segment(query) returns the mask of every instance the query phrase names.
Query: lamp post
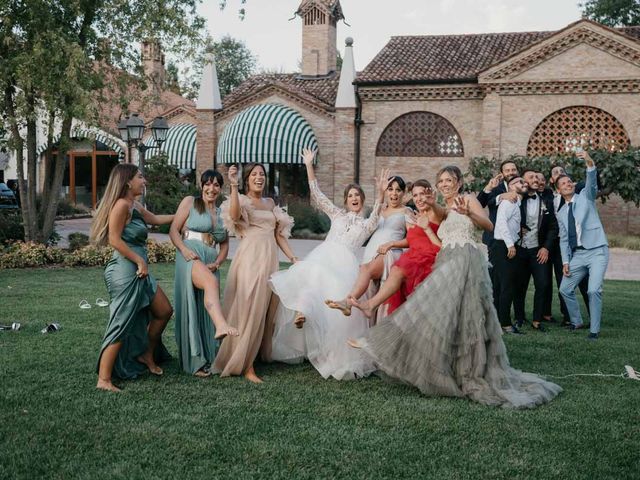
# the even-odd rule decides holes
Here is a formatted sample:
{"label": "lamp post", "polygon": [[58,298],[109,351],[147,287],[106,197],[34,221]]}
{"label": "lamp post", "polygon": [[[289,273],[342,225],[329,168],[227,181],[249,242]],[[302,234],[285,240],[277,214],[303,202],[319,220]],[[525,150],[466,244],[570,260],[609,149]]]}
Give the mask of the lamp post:
{"label": "lamp post", "polygon": [[[148,149],[156,147],[145,145],[142,140],[145,130],[145,122],[136,112],[120,121],[118,128],[122,140],[127,143],[130,151],[132,147],[137,149],[139,153],[139,167],[144,176],[145,166],[145,154]],[[169,128],[167,122],[163,117],[159,116],[154,119],[151,126],[153,140],[159,150],[166,140]]]}

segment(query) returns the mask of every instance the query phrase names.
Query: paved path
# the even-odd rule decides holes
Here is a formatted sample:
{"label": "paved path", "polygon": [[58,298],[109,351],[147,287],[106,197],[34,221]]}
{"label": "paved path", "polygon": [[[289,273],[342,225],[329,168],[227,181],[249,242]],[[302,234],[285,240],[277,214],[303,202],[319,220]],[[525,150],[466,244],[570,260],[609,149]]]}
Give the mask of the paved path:
{"label": "paved path", "polygon": [[[619,280],[631,280],[640,281],[640,252],[617,248],[610,249],[610,259],[608,268],[606,274],[606,279]],[[58,246],[67,247],[67,238],[70,233],[76,232],[89,233],[91,219],[73,219],[60,221],[56,222],[56,229],[62,238]],[[298,257],[303,258],[314,248],[321,242],[317,240],[307,240],[291,239],[290,243],[294,251]],[[170,241],[167,234],[153,233],[149,236],[159,242]],[[230,245],[230,252],[229,257],[233,258],[238,246],[238,240],[235,238],[231,238]],[[280,261],[287,261],[286,257],[280,251]]]}

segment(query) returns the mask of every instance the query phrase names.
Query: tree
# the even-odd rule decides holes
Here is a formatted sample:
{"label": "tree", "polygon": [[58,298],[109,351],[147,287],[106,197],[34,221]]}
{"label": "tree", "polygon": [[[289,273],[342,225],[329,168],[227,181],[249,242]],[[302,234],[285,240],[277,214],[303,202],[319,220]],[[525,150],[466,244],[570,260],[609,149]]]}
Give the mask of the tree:
{"label": "tree", "polygon": [[636,0],[589,0],[579,5],[583,8],[583,15],[590,19],[611,27],[624,26],[635,26],[640,25],[640,1]]}
{"label": "tree", "polygon": [[[71,138],[73,119],[80,119],[89,125],[100,125],[101,114],[115,104],[127,107],[134,86],[137,97],[145,82],[141,75],[137,42],[151,38],[159,40],[166,50],[184,58],[191,56],[201,41],[204,21],[195,10],[201,0],[58,0],[54,2],[43,0],[3,0],[0,4],[0,79],[1,102],[0,117],[9,132],[9,144],[16,152],[18,179],[26,239],[45,243],[52,232]],[[45,118],[48,140],[44,163],[43,188],[41,207],[36,206],[37,141],[38,121]],[[60,131],[59,154],[52,156],[54,131]]]}
{"label": "tree", "polygon": [[[240,18],[240,19],[244,19],[245,15],[246,15],[246,11],[243,5],[245,5],[247,0],[239,0],[239,2],[241,6],[238,10],[238,14]],[[219,5],[221,10],[223,10],[227,7],[228,0],[219,0]]]}
{"label": "tree", "polygon": [[243,82],[256,71],[257,65],[256,57],[243,42],[227,35],[216,43],[210,37],[206,39],[204,46],[193,63],[193,71],[186,70],[183,90],[188,98],[195,99],[198,93],[206,54],[214,53],[220,89],[222,98]]}

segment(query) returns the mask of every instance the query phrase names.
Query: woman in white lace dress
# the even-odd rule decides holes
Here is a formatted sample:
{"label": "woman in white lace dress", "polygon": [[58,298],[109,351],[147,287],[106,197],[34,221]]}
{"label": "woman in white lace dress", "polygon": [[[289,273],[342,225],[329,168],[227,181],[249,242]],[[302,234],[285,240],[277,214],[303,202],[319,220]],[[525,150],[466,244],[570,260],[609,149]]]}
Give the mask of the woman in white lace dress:
{"label": "woman in white lace dress", "polygon": [[419,285],[408,299],[383,322],[367,331],[366,336],[351,344],[364,350],[382,371],[393,377],[416,386],[426,395],[464,397],[484,404],[515,408],[531,408],[549,401],[561,391],[560,387],[537,376],[511,368],[502,338],[502,332],[492,300],[491,285],[487,268],[486,254],[478,240],[478,228],[490,231],[493,227],[477,200],[471,196],[461,196],[462,174],[457,166],[444,167],[438,174],[437,186],[449,209],[446,220],[440,225],[438,233],[442,244],[433,272]]}
{"label": "woman in white lace dress", "polygon": [[[312,163],[316,153],[305,149],[303,156],[307,170],[312,202],[331,218],[331,227],[325,241],[313,250],[304,260],[300,260],[287,270],[274,273],[270,280],[271,288],[280,299],[272,340],[271,360],[295,363],[307,358],[324,378],[351,379],[368,375],[374,370],[373,363],[358,351],[348,347],[346,341],[350,338],[364,334],[368,327],[368,320],[360,311],[347,320],[340,311],[328,308],[324,303],[325,298],[344,298],[357,278],[359,267],[356,252],[376,228],[385,190],[388,184],[388,171],[383,171],[377,181],[378,195],[371,216],[366,219],[362,216],[364,204],[364,193],[358,185],[351,184],[346,187],[344,208],[337,207],[319,190]],[[294,320],[305,325],[302,329],[295,328]]]}

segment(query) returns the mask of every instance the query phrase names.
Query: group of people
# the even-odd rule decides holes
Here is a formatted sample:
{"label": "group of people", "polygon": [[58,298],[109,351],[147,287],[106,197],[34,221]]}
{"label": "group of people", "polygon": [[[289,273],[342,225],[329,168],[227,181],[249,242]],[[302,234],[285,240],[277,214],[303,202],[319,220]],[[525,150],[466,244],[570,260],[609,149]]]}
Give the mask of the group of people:
{"label": "group of people", "polygon": [[[496,177],[479,196],[462,194],[462,172],[454,165],[438,171],[435,190],[425,178],[406,185],[403,179],[383,169],[375,182],[377,195],[369,217],[365,217],[365,193],[357,183],[345,186],[343,205],[336,205],[320,191],[313,167],[315,152],[305,150],[302,155],[307,172],[312,203],[329,216],[332,224],[325,240],[303,259],[298,259],[287,242],[294,220],[264,194],[267,174],[260,163],[243,167],[241,194],[237,167],[229,167],[230,194],[219,209],[215,205],[225,181],[220,173],[211,169],[201,175],[202,195],[183,199],[175,215],[154,215],[135,200],[144,191],[145,181],[135,165],[123,164],[115,166],[92,226],[92,241],[115,248],[104,275],[111,298],[110,318],[98,362],[98,388],[119,392],[111,377],[134,378],[145,370],[156,375],[164,374],[159,364],[168,355],[160,337],[174,310],[148,270],[145,246],[148,224],[171,224],[170,237],[177,249],[175,285],[175,330],[180,366],[186,372],[200,377],[241,375],[255,383],[263,382],[254,369],[255,359],[293,363],[308,360],[324,378],[357,379],[378,371],[417,387],[425,394],[464,397],[489,405],[524,408],[548,402],[562,390],[558,385],[510,367],[502,333],[517,330],[510,318],[510,307],[526,287],[515,276],[533,276],[536,289],[534,328],[541,328],[550,291],[545,286],[550,275],[537,266],[549,265],[558,250],[563,272],[561,290],[574,329],[583,326],[572,289],[588,271],[592,333],[595,325],[597,280],[602,276],[593,268],[594,258],[607,253],[592,230],[595,169],[587,154],[587,184],[580,194],[573,195],[573,183],[565,174],[554,178],[567,207],[556,210],[554,197],[530,199],[528,188],[540,189],[537,172],[509,173],[509,164],[501,165],[503,178]],[[221,303],[218,268],[227,258],[229,233],[241,239],[230,267]],[[293,263],[288,269],[279,271],[278,248]],[[489,238],[490,264],[478,232]],[[445,202],[436,202],[436,189]]]}
{"label": "group of people", "polygon": [[[489,250],[494,305],[504,332],[512,334],[522,334],[521,327],[526,322],[525,299],[532,277],[534,292],[531,326],[534,331],[545,332],[544,322],[556,322],[552,315],[552,283],[554,274],[559,294],[560,306],[563,317],[562,325],[573,331],[589,327],[588,340],[597,340],[599,336],[602,310],[602,288],[608,261],[607,239],[595,205],[598,188],[595,164],[587,152],[581,150],[575,154],[586,162],[586,182],[574,183],[561,166],[554,166],[549,173],[550,189],[542,172],[526,169],[520,172],[514,162],[507,160],[501,164],[499,174],[492,178],[477,198],[482,205],[488,207],[489,215],[495,226],[493,232],[486,231],[482,238]],[[590,317],[590,325],[583,322],[575,291],[577,286],[580,291]]]}

